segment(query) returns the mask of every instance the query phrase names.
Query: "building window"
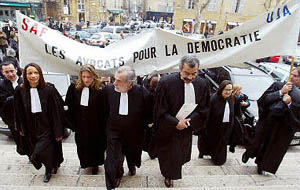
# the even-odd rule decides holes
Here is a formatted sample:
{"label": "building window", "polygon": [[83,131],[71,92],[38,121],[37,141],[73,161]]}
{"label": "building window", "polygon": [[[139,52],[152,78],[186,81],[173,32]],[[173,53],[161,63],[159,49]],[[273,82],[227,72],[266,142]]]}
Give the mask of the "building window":
{"label": "building window", "polygon": [[185,0],[185,9],[194,9],[194,0]]}
{"label": "building window", "polygon": [[243,0],[235,0],[233,1],[233,5],[232,12],[235,13],[241,13],[242,12],[245,1]]}
{"label": "building window", "polygon": [[207,10],[210,11],[216,11],[216,8],[217,0],[210,0],[207,6]]}
{"label": "building window", "polygon": [[78,0],[78,10],[85,10],[85,0]]}
{"label": "building window", "polygon": [[63,0],[63,10],[65,15],[69,15],[70,13],[70,0]]}

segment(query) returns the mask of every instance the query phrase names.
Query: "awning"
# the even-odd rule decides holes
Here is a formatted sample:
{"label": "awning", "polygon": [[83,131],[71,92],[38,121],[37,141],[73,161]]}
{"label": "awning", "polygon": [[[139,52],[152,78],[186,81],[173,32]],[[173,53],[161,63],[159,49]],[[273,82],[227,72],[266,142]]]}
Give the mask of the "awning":
{"label": "awning", "polygon": [[119,14],[123,13],[123,10],[121,9],[108,9],[108,12],[115,14]]}
{"label": "awning", "polygon": [[235,22],[227,22],[228,25],[231,25],[236,26],[238,24]]}
{"label": "awning", "polygon": [[4,1],[0,2],[0,6],[13,7],[23,7],[30,8],[30,3],[25,3],[11,2],[2,2]]}
{"label": "awning", "polygon": [[29,3],[31,4],[31,8],[42,8],[42,4],[40,3]]}

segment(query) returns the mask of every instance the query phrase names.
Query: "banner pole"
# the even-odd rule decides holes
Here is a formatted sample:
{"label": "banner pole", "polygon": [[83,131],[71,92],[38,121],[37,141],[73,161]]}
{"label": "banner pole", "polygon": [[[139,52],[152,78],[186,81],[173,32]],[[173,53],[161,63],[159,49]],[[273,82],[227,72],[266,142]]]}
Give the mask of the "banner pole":
{"label": "banner pole", "polygon": [[293,70],[294,64],[294,56],[292,56],[291,64],[290,69],[289,77],[288,82],[292,81],[291,80],[291,74]]}

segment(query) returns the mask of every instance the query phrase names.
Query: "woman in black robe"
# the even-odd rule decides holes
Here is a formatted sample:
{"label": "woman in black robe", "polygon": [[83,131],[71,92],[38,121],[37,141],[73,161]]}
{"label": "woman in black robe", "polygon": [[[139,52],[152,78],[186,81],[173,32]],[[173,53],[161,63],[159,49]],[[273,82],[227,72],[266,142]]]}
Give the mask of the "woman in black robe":
{"label": "woman in black robe", "polygon": [[234,121],[233,128],[229,141],[230,146],[229,151],[233,153],[235,152],[235,146],[238,145],[244,145],[245,141],[248,137],[247,132],[244,128],[243,125],[243,111],[245,111],[250,105],[248,98],[249,97],[241,92],[242,88],[240,85],[234,83],[233,88],[233,93],[232,93],[234,108]]}
{"label": "woman in black robe", "polygon": [[211,97],[210,102],[211,105],[209,115],[207,127],[205,132],[202,132],[201,136],[201,140],[198,144],[199,149],[200,153],[199,154],[201,158],[204,155],[210,155],[215,165],[221,165],[226,162],[227,152],[227,143],[232,130],[234,113],[233,110],[234,110],[233,105],[231,93],[232,93],[232,85],[231,81],[224,80],[220,85],[216,93]]}
{"label": "woman in black robe", "polygon": [[69,119],[72,123],[73,129],[75,132],[75,140],[77,147],[77,152],[80,162],[81,169],[82,168],[92,167],[92,174],[98,174],[98,166],[104,164],[105,138],[103,119],[103,108],[102,85],[101,81],[95,70],[95,68],[91,65],[83,65],[80,71],[78,79],[76,84],[71,84],[68,89],[66,97],[66,103],[68,107],[67,115]]}
{"label": "woman in black robe", "polygon": [[24,81],[22,86],[17,88],[15,98],[16,122],[18,130],[22,136],[25,136],[28,141],[28,148],[30,152],[30,160],[36,169],[40,169],[44,165],[46,169],[43,181],[48,182],[51,177],[51,172],[56,173],[58,168],[63,161],[63,158],[61,141],[63,137],[63,128],[60,114],[62,107],[60,96],[54,86],[45,82],[43,76],[41,68],[37,64],[31,63],[24,67],[23,79]]}

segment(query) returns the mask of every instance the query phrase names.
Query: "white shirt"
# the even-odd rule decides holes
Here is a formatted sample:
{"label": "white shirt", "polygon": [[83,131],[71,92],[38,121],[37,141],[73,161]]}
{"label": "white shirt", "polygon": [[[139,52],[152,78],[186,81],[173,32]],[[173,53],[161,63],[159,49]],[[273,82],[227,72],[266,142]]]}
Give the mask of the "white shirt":
{"label": "white shirt", "polygon": [[126,93],[121,93],[120,99],[119,110],[119,114],[122,115],[128,115],[128,94]]}
{"label": "white shirt", "polygon": [[82,90],[81,97],[80,105],[84,106],[88,106],[89,98],[89,88],[88,87],[84,87]]}
{"label": "white shirt", "polygon": [[31,112],[34,113],[42,112],[42,111],[39,95],[37,89],[38,88],[30,88],[31,102]]}
{"label": "white shirt", "polygon": [[188,83],[184,83],[185,87],[184,92],[185,92],[184,95],[184,103],[187,104],[194,104],[196,103],[195,98],[195,94],[194,87],[192,83],[186,84]]}
{"label": "white shirt", "polygon": [[14,89],[18,86],[18,82],[17,82],[19,78],[18,76],[17,76],[15,81],[11,83],[13,84],[12,85]]}

